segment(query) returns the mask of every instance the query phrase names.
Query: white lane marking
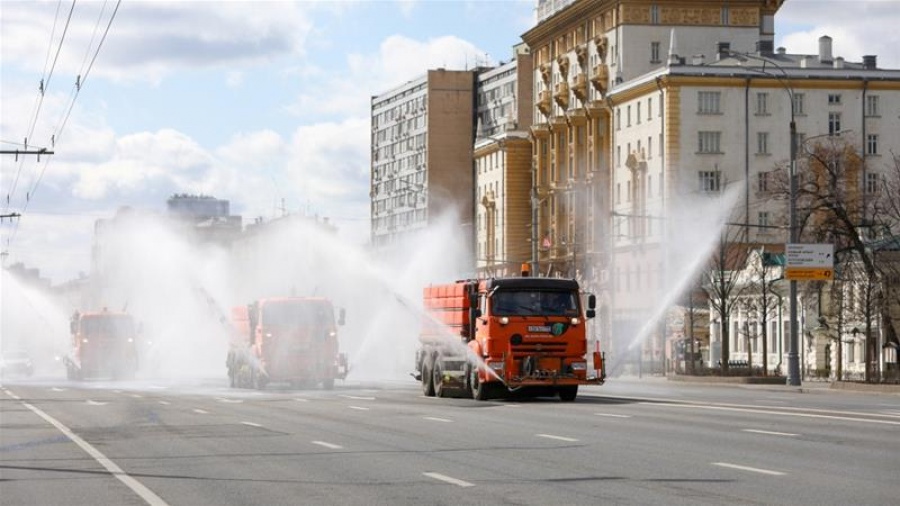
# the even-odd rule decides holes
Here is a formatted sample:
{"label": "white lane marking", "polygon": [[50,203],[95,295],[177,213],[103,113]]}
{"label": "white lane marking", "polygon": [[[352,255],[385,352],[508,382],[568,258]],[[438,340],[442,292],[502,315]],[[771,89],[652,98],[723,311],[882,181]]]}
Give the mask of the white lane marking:
{"label": "white lane marking", "polygon": [[241,403],[244,401],[240,399],[238,399],[217,398],[216,398],[218,402],[225,403]]}
{"label": "white lane marking", "polygon": [[539,437],[556,440],[568,442],[577,442],[578,439],[561,436],[554,435],[548,434],[536,434],[537,437]]}
{"label": "white lane marking", "polygon": [[254,423],[255,422],[242,421],[241,424],[254,427],[264,427],[260,424]]}
{"label": "white lane marking", "polygon": [[367,396],[360,396],[344,395],[340,395],[340,397],[356,400],[367,400],[372,401],[377,399],[375,397]]}
{"label": "white lane marking", "polygon": [[304,398],[294,398],[295,401],[300,402],[309,402],[309,400]]}
{"label": "white lane marking", "polygon": [[427,420],[439,422],[448,423],[452,422],[452,420],[444,418],[436,417],[424,416],[426,417],[422,417]]}
{"label": "white lane marking", "polygon": [[155,390],[161,390],[168,389],[169,387],[161,385],[151,385],[147,388]]}
{"label": "white lane marking", "polygon": [[359,410],[369,410],[371,409],[367,407],[355,406],[351,405],[347,407],[350,409]]}
{"label": "white lane marking", "polygon": [[746,471],[753,472],[775,476],[781,476],[786,475],[786,473],[778,471],[764,469],[745,466],[721,462],[715,462],[711,464],[713,465],[733,469]]}
{"label": "white lane marking", "polygon": [[50,389],[55,392],[62,392],[68,390],[65,388],[54,387]]}
{"label": "white lane marking", "polygon": [[630,418],[633,416],[631,415],[614,414],[606,413],[595,413],[595,416],[609,417],[618,418]]}
{"label": "white lane marking", "polygon": [[197,408],[196,408],[192,410],[194,413],[203,414],[208,414],[209,412],[205,410]]}
{"label": "white lane marking", "polygon": [[[900,425],[900,421],[880,420],[860,418],[845,416],[826,415],[806,413],[800,413],[781,411],[790,408],[760,409],[763,407],[747,408],[743,408],[727,406],[689,404],[684,404],[660,402],[641,402],[641,404],[647,404],[666,407],[688,408],[731,411],[741,412],[760,413],[775,415],[826,419],[856,422],[895,425]],[[847,413],[862,416],[886,416],[874,413]]]}
{"label": "white lane marking", "polygon": [[124,393],[121,391],[123,390],[116,389],[112,391],[115,393],[120,394]]}
{"label": "white lane marking", "polygon": [[891,416],[900,416],[900,411],[884,411],[883,413],[888,415]]}
{"label": "white lane marking", "polygon": [[108,472],[138,495],[147,503],[152,506],[169,506],[166,502],[152,491],[141,483],[124,472],[120,467],[98,450],[74,433],[66,426],[38,408],[26,402],[22,402],[22,404],[56,428],[104,467]]}
{"label": "white lane marking", "polygon": [[86,404],[93,406],[102,406],[107,404],[107,402],[98,401],[94,401],[89,399],[86,402]]}
{"label": "white lane marking", "polygon": [[140,394],[131,394],[130,393],[131,397],[136,398],[140,398],[144,397]]}
{"label": "white lane marking", "polygon": [[162,405],[169,405],[172,404],[168,401],[163,400],[159,400],[158,403]]}
{"label": "white lane marking", "polygon": [[12,398],[16,400],[21,400],[21,398],[9,390],[4,388],[4,393],[5,393]]}
{"label": "white lane marking", "polygon": [[790,433],[770,431],[753,429],[742,429],[742,431],[752,433],[763,434],[767,435],[788,436],[798,436],[799,434],[794,433]]}
{"label": "white lane marking", "polygon": [[502,407],[515,408],[520,408],[523,406],[516,404],[501,404]]}
{"label": "white lane marking", "polygon": [[330,443],[322,441],[311,441],[311,443],[331,449],[341,449],[344,448],[340,445]]}
{"label": "white lane marking", "polygon": [[471,487],[475,486],[474,484],[466,481],[450,477],[439,473],[429,472],[424,472],[423,475],[444,482],[462,487]]}

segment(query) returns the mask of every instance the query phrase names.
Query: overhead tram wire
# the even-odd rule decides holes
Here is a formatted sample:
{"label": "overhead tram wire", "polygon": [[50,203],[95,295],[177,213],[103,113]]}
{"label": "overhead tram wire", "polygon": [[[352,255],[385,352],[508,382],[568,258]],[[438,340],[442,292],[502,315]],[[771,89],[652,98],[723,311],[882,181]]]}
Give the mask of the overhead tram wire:
{"label": "overhead tram wire", "polygon": [[[117,0],[116,6],[111,15],[103,35],[84,74],[80,75],[74,87],[74,93],[66,113],[52,137],[58,141],[61,137],[77,98],[86,81],[104,43],[121,4],[121,0]],[[41,181],[49,163],[49,157],[45,162],[43,167],[39,175],[28,194],[33,197]],[[18,230],[19,220],[17,220],[10,238],[15,239]],[[22,210],[23,215],[31,199],[29,198],[25,203]],[[6,240],[9,245],[10,239]]]}
{"label": "overhead tram wire", "polygon": [[[44,69],[40,83],[39,92],[36,102],[33,116],[29,128],[25,137],[26,141],[33,135],[42,106],[45,94],[48,89],[64,42],[70,25],[76,2],[76,0],[72,2],[63,32],[60,39],[52,64],[48,73],[47,66],[50,59],[50,55],[60,10],[62,4],[61,0],[57,5],[57,9],[45,59]],[[10,203],[15,192],[24,165],[25,157],[19,163],[15,178],[6,199],[5,212],[9,210]],[[26,206],[29,197],[26,194]]]}
{"label": "overhead tram wire", "polygon": [[[57,141],[62,138],[62,134],[72,111],[77,98],[97,58],[117,13],[122,0],[118,0],[101,39],[90,62],[84,72],[78,75],[71,95],[71,101],[64,117],[52,136]],[[29,191],[29,195],[33,197],[49,163],[49,158],[44,164],[43,168]],[[105,8],[105,3],[96,22],[94,33],[86,51],[84,60],[82,64],[82,69],[87,58],[90,53],[90,47],[93,43],[94,38]],[[23,212],[27,206],[27,200]]]}

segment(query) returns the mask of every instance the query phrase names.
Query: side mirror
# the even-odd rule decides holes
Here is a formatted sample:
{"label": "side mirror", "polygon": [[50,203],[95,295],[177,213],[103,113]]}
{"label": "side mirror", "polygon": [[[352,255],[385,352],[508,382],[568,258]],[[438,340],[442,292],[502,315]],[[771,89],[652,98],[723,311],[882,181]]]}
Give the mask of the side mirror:
{"label": "side mirror", "polygon": [[595,309],[588,309],[586,312],[586,318],[591,319],[595,317],[596,317],[596,313]]}
{"label": "side mirror", "polygon": [[596,297],[593,293],[588,296],[588,307],[591,311],[592,310],[596,308]]}
{"label": "side mirror", "polygon": [[345,308],[340,308],[339,312],[338,325],[345,325],[346,313],[346,312]]}

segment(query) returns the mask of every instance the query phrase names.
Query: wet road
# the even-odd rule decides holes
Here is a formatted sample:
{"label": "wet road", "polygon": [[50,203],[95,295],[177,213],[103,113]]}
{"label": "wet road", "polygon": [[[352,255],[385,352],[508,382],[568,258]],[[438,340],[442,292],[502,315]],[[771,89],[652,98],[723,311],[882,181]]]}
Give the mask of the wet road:
{"label": "wet road", "polygon": [[113,384],[44,380],[4,382],[0,396],[0,494],[3,505],[152,504],[189,505],[261,504],[541,504],[894,504],[896,479],[900,470],[900,396],[854,394],[772,387],[709,387],[653,381],[610,381],[606,386],[585,388],[574,404],[549,400],[477,402],[473,400],[424,398],[415,382],[343,384],[332,391],[270,388],[263,392],[228,389],[219,379],[178,383],[141,381]]}

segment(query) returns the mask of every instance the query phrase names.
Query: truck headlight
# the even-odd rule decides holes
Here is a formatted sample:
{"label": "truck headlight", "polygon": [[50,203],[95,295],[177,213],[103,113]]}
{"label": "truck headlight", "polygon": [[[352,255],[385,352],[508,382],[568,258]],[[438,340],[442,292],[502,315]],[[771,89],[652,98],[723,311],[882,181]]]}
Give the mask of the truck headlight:
{"label": "truck headlight", "polygon": [[584,371],[588,368],[586,362],[573,362],[571,365],[571,369],[574,371]]}
{"label": "truck headlight", "polygon": [[505,316],[499,318],[499,322],[501,325],[505,325],[509,323],[509,318]]}
{"label": "truck headlight", "polygon": [[580,319],[576,317],[573,317],[571,320],[571,325],[576,326],[580,323]]}

